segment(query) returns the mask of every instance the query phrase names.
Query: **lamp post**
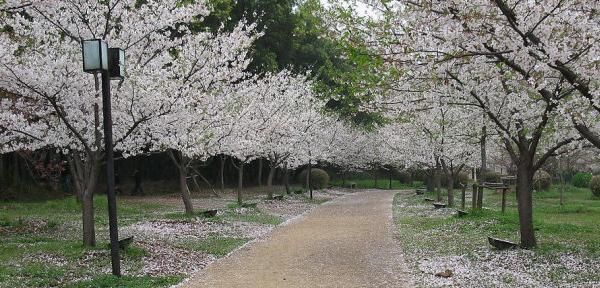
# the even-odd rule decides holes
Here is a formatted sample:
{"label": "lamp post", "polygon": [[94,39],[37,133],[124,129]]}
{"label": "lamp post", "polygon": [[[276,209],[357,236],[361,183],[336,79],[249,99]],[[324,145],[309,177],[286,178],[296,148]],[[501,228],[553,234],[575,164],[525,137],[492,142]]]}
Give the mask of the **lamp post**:
{"label": "lamp post", "polygon": [[121,49],[115,48],[108,48],[107,43],[99,39],[82,40],[83,66],[84,72],[94,74],[101,73],[102,83],[103,118],[104,130],[105,158],[107,185],[108,211],[109,213],[109,226],[111,253],[112,274],[116,276],[121,276],[120,267],[120,261],[118,239],[117,214],[115,191],[114,160],[113,150],[112,127],[111,102],[110,95],[110,79],[124,79],[125,52]]}

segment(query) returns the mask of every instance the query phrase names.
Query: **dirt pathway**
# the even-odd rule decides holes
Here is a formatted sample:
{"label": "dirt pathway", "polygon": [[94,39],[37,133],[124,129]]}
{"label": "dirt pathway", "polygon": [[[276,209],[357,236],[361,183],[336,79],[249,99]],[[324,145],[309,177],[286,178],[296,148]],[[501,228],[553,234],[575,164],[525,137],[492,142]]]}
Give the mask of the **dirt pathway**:
{"label": "dirt pathway", "polygon": [[392,206],[394,192],[386,191],[365,191],[343,197],[318,207],[301,219],[279,228],[267,239],[253,243],[200,271],[182,286],[187,287],[412,287],[406,280],[406,269],[398,243],[393,239]]}

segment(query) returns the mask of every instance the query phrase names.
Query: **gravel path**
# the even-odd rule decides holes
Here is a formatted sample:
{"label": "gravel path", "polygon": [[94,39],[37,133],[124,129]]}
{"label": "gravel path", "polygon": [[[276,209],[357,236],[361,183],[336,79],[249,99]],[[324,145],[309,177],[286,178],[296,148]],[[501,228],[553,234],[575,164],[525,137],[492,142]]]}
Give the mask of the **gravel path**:
{"label": "gravel path", "polygon": [[392,203],[395,192],[374,190],[356,193],[341,197],[316,208],[303,217],[276,229],[268,238],[250,244],[233,253],[228,257],[214,263],[199,272],[180,286],[185,287],[411,287],[400,248],[393,236]]}

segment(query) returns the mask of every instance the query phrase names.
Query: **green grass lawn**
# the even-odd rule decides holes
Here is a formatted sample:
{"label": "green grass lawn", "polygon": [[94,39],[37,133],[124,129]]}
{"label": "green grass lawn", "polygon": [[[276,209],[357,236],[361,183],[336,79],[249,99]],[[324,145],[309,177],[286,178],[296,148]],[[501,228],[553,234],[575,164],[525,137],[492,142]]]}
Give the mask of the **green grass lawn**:
{"label": "green grass lawn", "polygon": [[[335,179],[330,181],[330,184],[334,186],[341,187],[346,186],[347,188],[350,182],[356,184],[356,188],[363,189],[389,189],[389,179],[379,179],[376,184],[374,179],[356,179],[346,180],[344,185],[342,179]],[[422,183],[419,181],[415,181],[411,184],[402,183],[398,180],[392,180],[392,189],[396,190],[403,189],[411,189],[421,187]]]}
{"label": "green grass lawn", "polygon": [[[107,200],[102,196],[96,196],[94,200],[97,242],[96,247],[90,248],[82,246],[81,210],[78,203],[72,198],[39,202],[13,202],[0,204],[0,287],[47,287],[51,286],[96,287],[166,287],[180,281],[179,277],[128,277],[121,279],[106,277],[100,270],[110,268],[109,257],[94,258],[83,265],[79,264],[91,253],[109,253],[108,237]],[[157,218],[165,211],[172,211],[173,207],[156,204],[118,202],[120,227],[139,221]],[[123,262],[132,268],[139,267],[145,251],[141,248],[132,246],[123,253]],[[64,279],[88,278],[92,280],[65,282]],[[44,261],[48,257],[55,259],[48,261]]]}
{"label": "green grass lawn", "polygon": [[[560,206],[560,186],[553,186],[547,191],[534,192],[534,225],[539,244],[538,250],[542,251],[556,249],[566,251],[600,254],[600,199],[593,197],[589,189],[566,186],[564,194],[564,203]],[[453,217],[431,221],[427,218],[407,218],[399,219],[399,223],[412,223],[416,227],[454,225],[468,233],[480,238],[487,235],[505,238],[518,242],[519,238],[518,234],[519,228],[517,205],[514,192],[507,193],[507,206],[505,214],[501,212],[501,193],[486,189],[484,195],[484,209],[480,211],[470,211],[471,202],[469,198],[471,191],[467,190],[467,200],[466,207],[471,213],[463,218]],[[424,197],[435,198],[433,193],[428,192],[424,195],[412,197],[406,200],[421,204]],[[460,190],[455,190],[455,200],[456,206],[460,206]],[[443,201],[447,201],[447,194],[443,193]],[[474,224],[478,229],[470,229]],[[465,222],[469,225],[460,225]]]}
{"label": "green grass lawn", "polygon": [[[394,211],[400,241],[411,262],[426,258],[465,256],[471,259],[481,259],[484,255],[488,255],[491,246],[487,243],[487,237],[491,236],[519,242],[519,224],[516,201],[514,192],[507,194],[507,208],[505,213],[501,213],[501,193],[489,190],[484,191],[484,209],[480,211],[470,211],[470,191],[467,190],[467,208],[470,213],[463,217],[456,216],[453,210],[434,210],[432,204],[424,201],[424,198],[435,198],[435,194],[429,192],[424,195],[404,194],[399,193],[395,198]],[[538,247],[521,259],[533,259],[534,263],[555,263],[567,255],[574,255],[586,261],[600,258],[600,199],[593,197],[589,189],[566,186],[564,194],[564,204],[560,205],[560,186],[553,186],[547,191],[534,192],[534,225]],[[578,281],[590,281],[597,284],[600,280],[596,269],[584,269],[580,271],[553,269],[550,273],[554,274],[550,280],[543,278],[547,276],[534,276],[547,281],[563,281],[570,277],[577,277]],[[460,206],[460,190],[455,190],[455,206]],[[552,286],[560,286],[562,282],[555,282]],[[443,201],[448,201],[444,192]]]}

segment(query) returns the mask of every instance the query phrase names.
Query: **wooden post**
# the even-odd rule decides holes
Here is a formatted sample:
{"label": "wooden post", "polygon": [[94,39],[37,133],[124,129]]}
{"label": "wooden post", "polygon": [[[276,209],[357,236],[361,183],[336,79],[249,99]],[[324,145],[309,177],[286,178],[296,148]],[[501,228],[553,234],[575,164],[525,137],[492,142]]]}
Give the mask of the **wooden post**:
{"label": "wooden post", "polygon": [[467,185],[465,184],[461,184],[462,188],[461,203],[461,209],[463,210],[465,209],[466,193]]}
{"label": "wooden post", "polygon": [[477,184],[473,184],[472,187],[472,209],[476,209],[477,207]]}
{"label": "wooden post", "polygon": [[477,207],[478,209],[482,209],[483,207],[483,195],[484,187],[483,185],[479,185],[478,188],[477,203]]}
{"label": "wooden post", "polygon": [[506,197],[507,187],[503,187],[502,190],[502,206],[501,210],[503,214],[505,212],[506,204]]}

